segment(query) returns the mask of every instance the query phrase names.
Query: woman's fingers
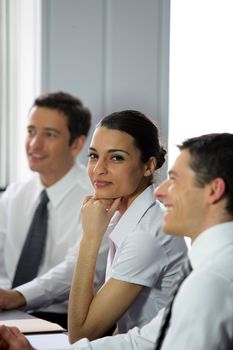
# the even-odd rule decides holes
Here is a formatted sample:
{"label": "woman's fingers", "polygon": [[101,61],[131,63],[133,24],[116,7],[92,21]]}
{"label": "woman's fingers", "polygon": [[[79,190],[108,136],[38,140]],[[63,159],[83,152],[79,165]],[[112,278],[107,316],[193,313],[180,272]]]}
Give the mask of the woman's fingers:
{"label": "woman's fingers", "polygon": [[114,214],[115,212],[118,208],[120,204],[121,198],[117,198],[113,200],[110,206],[107,211],[108,211],[110,215]]}

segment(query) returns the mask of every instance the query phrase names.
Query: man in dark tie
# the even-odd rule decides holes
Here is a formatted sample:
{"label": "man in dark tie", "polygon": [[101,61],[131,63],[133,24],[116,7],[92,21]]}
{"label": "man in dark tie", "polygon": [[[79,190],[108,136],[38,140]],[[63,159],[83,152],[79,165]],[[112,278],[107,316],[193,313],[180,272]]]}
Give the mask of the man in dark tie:
{"label": "man in dark tie", "polygon": [[[34,175],[28,181],[10,184],[0,200],[0,309],[13,309],[22,307],[42,318],[59,323],[66,328],[67,322],[67,306],[69,290],[76,258],[78,241],[82,233],[79,212],[84,196],[93,192],[86,172],[86,168],[77,161],[77,157],[82,149],[90,128],[91,114],[79,98],[63,92],[56,92],[39,96],[34,102],[29,114],[26,142],[26,152],[29,166]],[[102,268],[103,276],[99,275],[101,284],[104,279],[105,263]],[[105,253],[107,258],[107,247]]]}
{"label": "man in dark tie", "polygon": [[[169,234],[175,234],[179,236],[187,236],[191,238],[192,243],[187,262],[189,266],[187,275],[185,267],[182,281],[171,296],[171,302],[148,324],[139,330],[136,326],[126,334],[122,334],[112,337],[102,338],[91,342],[87,339],[83,339],[72,345],[72,350],[98,350],[102,349],[115,350],[159,350],[228,350],[233,349],[233,209],[233,134],[226,133],[204,135],[186,140],[179,147],[180,153],[169,172],[169,178],[156,189],[156,196],[164,203],[166,210],[164,215],[163,230]],[[17,350],[28,350],[33,349],[24,336],[16,330],[2,326],[0,330],[0,334],[6,343],[2,349]]]}

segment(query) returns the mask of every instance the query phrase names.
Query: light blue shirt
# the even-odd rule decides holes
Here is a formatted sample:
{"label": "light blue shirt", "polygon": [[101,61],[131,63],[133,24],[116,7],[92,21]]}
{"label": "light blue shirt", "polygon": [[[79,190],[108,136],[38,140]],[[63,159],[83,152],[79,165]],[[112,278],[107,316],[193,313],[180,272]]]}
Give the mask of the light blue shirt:
{"label": "light blue shirt", "polygon": [[144,287],[133,303],[117,323],[119,333],[124,333],[135,326],[141,327],[149,322],[159,311],[167,303],[173,283],[184,257],[187,255],[187,247],[183,237],[172,236],[164,233],[161,228],[164,211],[164,207],[159,201],[155,200],[154,193],[154,186],[152,185],[144,190],[133,202],[129,207],[126,212],[122,215],[113,229],[111,228],[110,238],[113,242],[115,246],[115,253],[113,262],[109,253],[106,277],[144,286]]}

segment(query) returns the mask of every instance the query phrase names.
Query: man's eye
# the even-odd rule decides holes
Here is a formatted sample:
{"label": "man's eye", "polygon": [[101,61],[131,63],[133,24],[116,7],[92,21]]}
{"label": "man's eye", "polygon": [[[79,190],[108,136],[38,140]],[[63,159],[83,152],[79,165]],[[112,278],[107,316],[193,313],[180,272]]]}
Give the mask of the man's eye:
{"label": "man's eye", "polygon": [[50,138],[56,138],[57,136],[57,134],[51,132],[47,132],[46,135]]}
{"label": "man's eye", "polygon": [[169,179],[170,182],[174,183],[176,180],[176,178],[172,176],[170,176]]}
{"label": "man's eye", "polygon": [[27,129],[27,132],[29,136],[31,136],[35,135],[35,130],[31,129]]}

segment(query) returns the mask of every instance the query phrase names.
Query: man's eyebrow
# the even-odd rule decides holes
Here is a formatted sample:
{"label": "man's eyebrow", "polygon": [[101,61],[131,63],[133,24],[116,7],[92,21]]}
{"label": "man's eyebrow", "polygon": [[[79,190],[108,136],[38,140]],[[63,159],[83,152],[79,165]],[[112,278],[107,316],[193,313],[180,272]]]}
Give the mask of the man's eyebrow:
{"label": "man's eyebrow", "polygon": [[[61,133],[58,129],[47,127],[43,128],[44,131],[48,131],[51,132],[51,131],[57,134],[61,134]],[[27,129],[35,129],[37,128],[33,125],[29,125],[28,124]]]}
{"label": "man's eyebrow", "polygon": [[[116,149],[118,148],[114,149],[110,149],[106,151],[109,153],[120,152],[126,153],[125,154],[129,155],[130,154],[126,151],[122,149]],[[97,150],[93,147],[89,147],[89,150],[92,151],[97,152]]]}

